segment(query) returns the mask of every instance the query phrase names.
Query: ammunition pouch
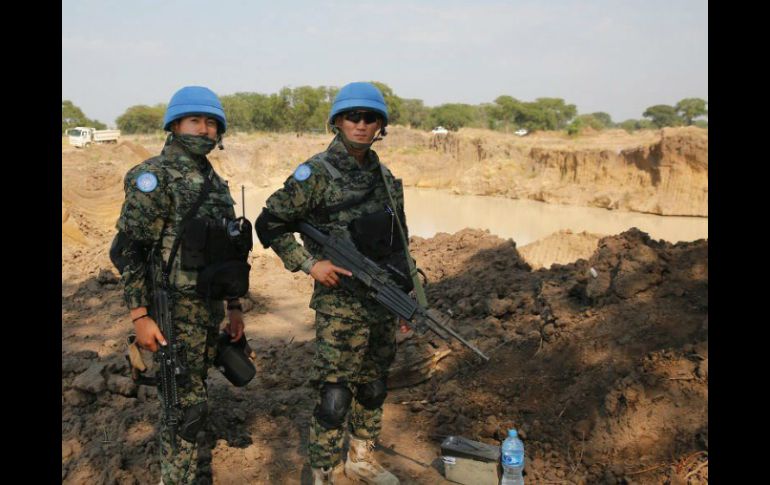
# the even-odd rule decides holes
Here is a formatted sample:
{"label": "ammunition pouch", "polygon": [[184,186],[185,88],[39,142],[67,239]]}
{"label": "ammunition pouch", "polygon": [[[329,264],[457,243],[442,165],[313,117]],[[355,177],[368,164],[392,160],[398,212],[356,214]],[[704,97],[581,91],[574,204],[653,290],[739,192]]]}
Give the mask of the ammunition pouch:
{"label": "ammunition pouch", "polygon": [[[393,211],[387,206],[386,209],[357,218],[349,223],[348,228],[354,243],[360,252],[388,271],[394,282],[406,293],[410,292],[413,288],[413,283],[409,273],[409,269],[406,259],[407,255],[401,238],[397,233],[396,221]],[[403,212],[398,215],[403,219]]]}
{"label": "ammunition pouch", "polygon": [[255,366],[251,359],[253,352],[249,346],[244,334],[237,342],[231,342],[231,336],[226,332],[221,332],[217,340],[216,349],[216,356],[214,364],[231,383],[237,387],[242,387],[252,380],[256,373]]}
{"label": "ammunition pouch", "polygon": [[248,290],[250,265],[246,262],[253,245],[252,234],[252,227],[249,221],[242,217],[233,220],[225,219],[218,220],[202,217],[191,220],[185,227],[182,238],[180,263],[182,270],[197,271],[196,293],[202,298],[217,300],[238,298],[246,294]]}

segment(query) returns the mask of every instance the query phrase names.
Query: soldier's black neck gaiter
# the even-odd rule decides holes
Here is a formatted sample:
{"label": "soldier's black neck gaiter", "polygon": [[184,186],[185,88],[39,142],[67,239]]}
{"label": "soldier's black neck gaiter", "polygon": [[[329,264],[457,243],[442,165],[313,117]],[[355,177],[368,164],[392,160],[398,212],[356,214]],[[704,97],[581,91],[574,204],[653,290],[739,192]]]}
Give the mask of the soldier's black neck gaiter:
{"label": "soldier's black neck gaiter", "polygon": [[193,135],[183,134],[181,135],[172,135],[174,140],[178,142],[182,147],[190,153],[195,155],[204,156],[211,152],[218,142],[204,135]]}

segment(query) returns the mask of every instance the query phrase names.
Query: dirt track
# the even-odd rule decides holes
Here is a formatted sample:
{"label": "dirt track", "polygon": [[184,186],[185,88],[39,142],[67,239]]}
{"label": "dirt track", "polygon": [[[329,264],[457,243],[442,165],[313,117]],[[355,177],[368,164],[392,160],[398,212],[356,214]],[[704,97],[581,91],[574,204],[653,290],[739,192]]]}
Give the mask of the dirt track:
{"label": "dirt track", "polygon": [[[614,236],[563,234],[517,249],[513,243],[481,231],[468,230],[413,241],[414,255],[431,280],[428,293],[431,304],[454,315],[456,328],[493,357],[482,367],[467,351],[449,350],[443,342],[411,338],[401,345],[386,405],[380,456],[405,483],[442,483],[438,446],[443,435],[456,434],[496,444],[507,426],[521,429],[527,450],[528,483],[707,483],[708,471],[708,241],[672,244],[652,240],[635,230]],[[127,168],[159,148],[160,142],[129,143],[88,152],[63,148],[62,439],[62,478],[65,483],[156,483],[158,470],[154,427],[158,410],[153,390],[135,387],[128,377],[122,345],[131,325],[121,298],[122,290],[105,254],[122,197],[120,181]],[[214,483],[299,483],[309,477],[306,459],[307,424],[315,396],[306,379],[314,347],[311,311],[306,306],[312,286],[305,275],[285,272],[275,254],[257,249],[252,256],[251,293],[246,305],[246,331],[258,355],[258,377],[244,389],[235,389],[214,369],[210,374],[211,424],[200,445],[204,451],[202,465]],[[221,170],[234,178],[249,172],[258,161],[220,157]],[[560,248],[559,241],[576,246],[573,255],[545,256],[537,248]],[[531,266],[573,261],[578,255],[584,260],[533,271]],[[252,149],[234,142],[230,154]]]}

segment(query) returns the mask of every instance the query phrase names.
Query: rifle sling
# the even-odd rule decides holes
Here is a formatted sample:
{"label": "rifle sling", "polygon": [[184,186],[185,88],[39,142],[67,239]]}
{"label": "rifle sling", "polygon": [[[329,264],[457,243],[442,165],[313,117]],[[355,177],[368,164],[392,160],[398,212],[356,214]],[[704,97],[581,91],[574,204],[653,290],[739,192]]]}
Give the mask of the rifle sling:
{"label": "rifle sling", "polygon": [[187,224],[197,213],[205,198],[210,191],[212,185],[213,167],[209,167],[209,171],[205,178],[203,187],[200,193],[191,208],[185,215],[179,225],[180,229],[173,243],[168,262],[163,267],[163,284],[169,287],[168,276],[177,252],[181,243],[181,239]]}
{"label": "rifle sling", "polygon": [[402,223],[398,214],[398,206],[396,205],[392,195],[390,185],[387,179],[384,165],[380,162],[380,171],[387,194],[392,207],[404,248],[411,279],[413,280],[415,295],[419,304],[424,307],[427,307],[427,301],[423,287],[418,275],[418,270],[417,270],[410,253],[408,243]]}

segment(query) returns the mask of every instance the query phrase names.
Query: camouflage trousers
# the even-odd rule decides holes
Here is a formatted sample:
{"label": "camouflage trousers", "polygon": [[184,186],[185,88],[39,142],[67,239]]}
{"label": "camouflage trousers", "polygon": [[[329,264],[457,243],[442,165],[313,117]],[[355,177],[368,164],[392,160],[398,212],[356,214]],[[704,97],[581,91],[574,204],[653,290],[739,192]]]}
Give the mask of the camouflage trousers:
{"label": "camouflage trousers", "polygon": [[337,429],[327,429],[318,422],[314,414],[311,418],[308,451],[311,467],[317,468],[335,465],[341,461],[345,432],[348,427],[358,439],[376,439],[380,433],[383,410],[383,405],[373,410],[367,409],[356,399],[357,385],[387,378],[387,372],[395,356],[397,320],[394,316],[378,320],[353,320],[316,312],[316,352],[314,358],[314,379],[318,384],[319,393],[316,405],[321,405],[320,389],[325,382],[346,383],[353,396],[352,403],[346,418],[347,424]]}
{"label": "camouflage trousers", "polygon": [[[183,413],[189,407],[207,401],[206,377],[210,363],[214,360],[216,348],[215,344],[218,333],[218,325],[223,317],[222,303],[218,301],[219,309],[213,309],[200,300],[189,298],[175,298],[172,309],[172,316],[177,341],[184,345],[185,362],[189,371],[189,377],[178,382],[179,398]],[[160,463],[161,475],[164,485],[170,485],[194,483],[197,470],[197,448],[195,443],[189,443],[177,435],[176,439],[177,451],[173,452],[170,434],[163,422],[163,401],[159,390],[159,400],[161,404],[159,435]]]}

